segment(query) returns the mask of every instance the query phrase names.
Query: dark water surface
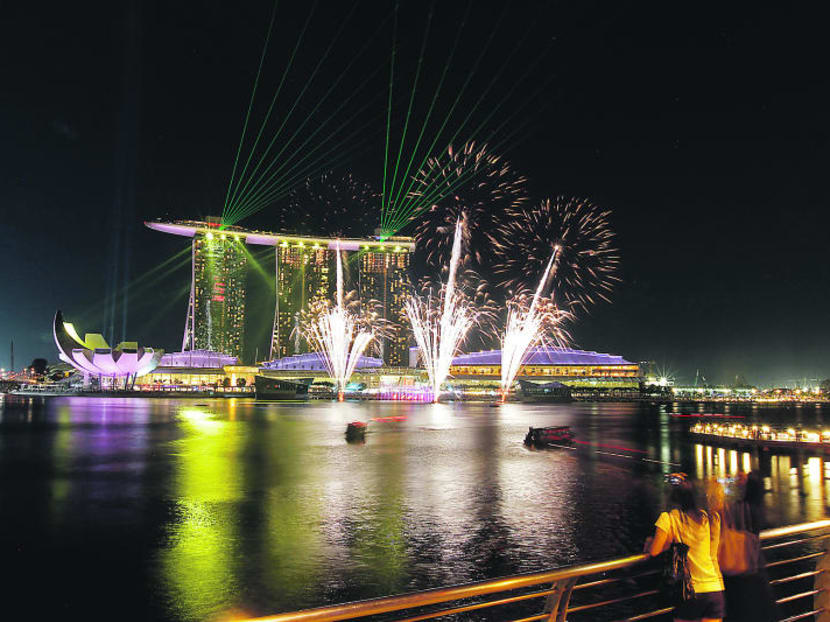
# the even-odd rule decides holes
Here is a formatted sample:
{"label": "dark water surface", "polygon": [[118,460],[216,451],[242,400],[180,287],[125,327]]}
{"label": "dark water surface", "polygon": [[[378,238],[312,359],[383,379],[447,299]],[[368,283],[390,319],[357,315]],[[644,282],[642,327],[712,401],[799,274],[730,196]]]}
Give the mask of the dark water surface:
{"label": "dark water surface", "polygon": [[[232,612],[262,615],[278,611],[432,587],[637,552],[668,496],[663,474],[681,469],[698,476],[725,475],[759,464],[750,454],[693,444],[684,433],[690,420],[670,417],[671,407],[632,403],[512,404],[496,409],[483,404],[327,403],[266,405],[247,400],[193,400],[58,398],[0,403],[0,553],[3,613],[27,613],[32,620],[57,615],[67,618],[138,620],[204,620]],[[772,456],[759,462],[770,492],[765,499],[771,524],[784,524],[823,518],[828,501],[823,458]],[[583,442],[604,444],[609,454],[628,449],[652,462],[564,451],[529,451],[521,444],[528,426],[570,424]],[[802,421],[806,427],[821,426],[821,410],[745,410],[746,418],[775,424]],[[348,420],[405,415],[403,422],[372,423],[365,445],[346,445],[343,434]],[[673,407],[688,413],[703,407]]]}

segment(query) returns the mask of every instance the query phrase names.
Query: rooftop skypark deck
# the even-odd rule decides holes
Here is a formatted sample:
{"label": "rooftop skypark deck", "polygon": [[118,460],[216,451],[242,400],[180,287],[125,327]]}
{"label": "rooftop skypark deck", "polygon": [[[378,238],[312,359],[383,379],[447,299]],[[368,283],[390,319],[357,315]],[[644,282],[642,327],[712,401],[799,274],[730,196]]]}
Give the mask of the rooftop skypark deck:
{"label": "rooftop skypark deck", "polygon": [[413,252],[415,245],[413,238],[405,236],[394,236],[381,240],[377,237],[367,238],[339,238],[306,236],[288,232],[276,232],[248,229],[234,225],[222,226],[217,222],[185,220],[175,221],[145,221],[145,226],[151,229],[170,234],[193,238],[197,234],[235,237],[252,245],[277,246],[282,244],[296,246],[323,247],[332,249],[351,250],[377,250],[397,252]]}

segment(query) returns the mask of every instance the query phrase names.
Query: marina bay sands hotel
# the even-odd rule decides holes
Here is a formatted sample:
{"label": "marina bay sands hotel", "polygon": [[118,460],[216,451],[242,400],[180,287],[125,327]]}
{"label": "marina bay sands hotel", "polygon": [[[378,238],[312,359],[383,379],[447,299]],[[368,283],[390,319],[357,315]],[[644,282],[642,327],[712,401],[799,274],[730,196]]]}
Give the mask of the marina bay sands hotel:
{"label": "marina bay sands hotel", "polygon": [[300,313],[316,300],[333,298],[336,285],[336,253],[338,248],[344,253],[345,290],[357,290],[360,301],[374,300],[380,302],[385,318],[395,327],[381,345],[384,363],[389,366],[406,366],[408,359],[409,339],[404,304],[409,278],[410,257],[415,245],[411,237],[393,237],[386,239],[331,239],[246,229],[235,226],[222,226],[219,218],[209,217],[206,221],[145,222],[146,227],[166,233],[192,238],[191,288],[185,326],[182,350],[212,350],[239,357],[243,355],[246,314],[245,310],[246,286],[249,253],[244,245],[274,246],[275,250],[275,308],[269,358],[281,358],[309,351],[297,329]]}

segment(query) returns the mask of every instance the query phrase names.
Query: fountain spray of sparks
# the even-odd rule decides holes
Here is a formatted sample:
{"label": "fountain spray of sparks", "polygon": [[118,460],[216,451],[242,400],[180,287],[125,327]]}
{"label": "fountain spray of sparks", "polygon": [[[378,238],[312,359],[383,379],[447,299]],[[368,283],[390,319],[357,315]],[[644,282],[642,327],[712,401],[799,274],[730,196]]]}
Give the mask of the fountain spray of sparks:
{"label": "fountain spray of sparks", "polygon": [[466,335],[475,322],[476,318],[475,310],[466,297],[456,290],[455,282],[457,269],[461,254],[463,228],[462,219],[458,218],[456,225],[447,281],[442,290],[442,297],[434,298],[430,292],[424,297],[410,296],[406,303],[406,312],[411,324],[432,389],[433,401],[438,402],[441,386],[449,374],[451,363]]}
{"label": "fountain spray of sparks", "polygon": [[342,257],[338,246],[336,261],[337,291],[336,305],[332,308],[324,310],[308,321],[303,330],[304,337],[322,356],[328,371],[336,385],[338,399],[342,401],[345,387],[363,353],[376,337],[374,331],[361,328],[358,316],[349,310],[344,302]]}
{"label": "fountain spray of sparks", "polygon": [[521,304],[521,297],[516,297],[509,306],[505,330],[501,342],[501,389],[502,401],[506,400],[510,388],[528,352],[542,341],[544,327],[552,321],[557,322],[556,312],[540,305],[540,299],[556,262],[559,247],[555,246],[542,276],[528,306]]}

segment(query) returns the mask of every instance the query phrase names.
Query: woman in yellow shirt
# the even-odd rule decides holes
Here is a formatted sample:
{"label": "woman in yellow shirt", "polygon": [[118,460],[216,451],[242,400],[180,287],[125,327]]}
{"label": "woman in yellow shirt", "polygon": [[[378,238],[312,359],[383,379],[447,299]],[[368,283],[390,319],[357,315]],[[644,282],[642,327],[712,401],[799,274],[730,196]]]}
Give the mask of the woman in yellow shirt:
{"label": "woman in yellow shirt", "polygon": [[655,535],[646,542],[646,552],[653,556],[659,555],[675,542],[684,544],[689,547],[687,559],[695,595],[690,599],[675,603],[674,622],[721,622],[725,612],[724,585],[717,559],[720,531],[720,517],[716,514],[710,517],[699,505],[691,482],[684,481],[672,489],[671,500],[676,509],[661,513],[657,521]]}

